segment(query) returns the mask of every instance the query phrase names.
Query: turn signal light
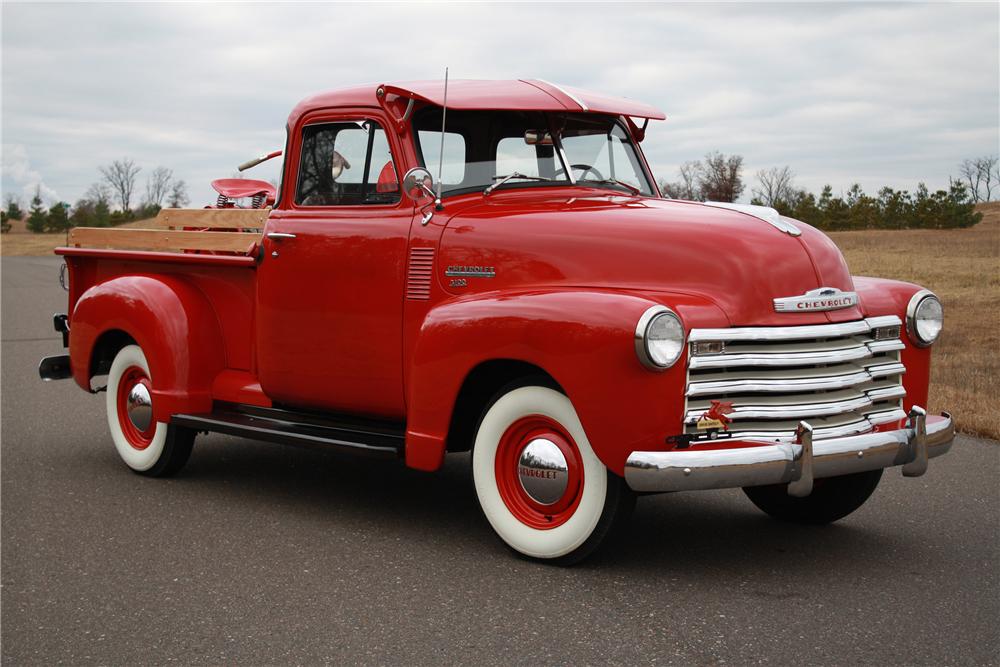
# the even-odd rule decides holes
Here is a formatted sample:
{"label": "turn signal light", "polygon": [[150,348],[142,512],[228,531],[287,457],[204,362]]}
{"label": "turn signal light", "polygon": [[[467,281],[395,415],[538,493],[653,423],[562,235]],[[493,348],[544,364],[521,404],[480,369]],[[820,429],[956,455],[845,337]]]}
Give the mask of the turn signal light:
{"label": "turn signal light", "polygon": [[725,349],[725,343],[722,341],[699,341],[691,343],[691,356],[705,355],[722,354]]}

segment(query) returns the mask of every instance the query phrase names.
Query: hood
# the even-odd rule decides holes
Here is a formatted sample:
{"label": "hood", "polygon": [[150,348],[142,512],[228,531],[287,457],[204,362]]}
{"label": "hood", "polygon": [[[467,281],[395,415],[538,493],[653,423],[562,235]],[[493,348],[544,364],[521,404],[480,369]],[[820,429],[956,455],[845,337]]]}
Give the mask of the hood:
{"label": "hood", "polygon": [[442,234],[437,272],[446,290],[457,295],[506,289],[562,288],[593,288],[696,295],[716,303],[728,317],[732,326],[812,324],[845,321],[862,317],[858,307],[824,312],[775,312],[774,298],[797,296],[824,286],[853,292],[853,282],[841,253],[827,236],[802,222],[790,221],[803,232],[793,237],[767,222],[744,212],[689,202],[608,195],[594,196],[594,190],[580,190],[581,196],[527,189],[452,200],[444,213],[451,216]]}

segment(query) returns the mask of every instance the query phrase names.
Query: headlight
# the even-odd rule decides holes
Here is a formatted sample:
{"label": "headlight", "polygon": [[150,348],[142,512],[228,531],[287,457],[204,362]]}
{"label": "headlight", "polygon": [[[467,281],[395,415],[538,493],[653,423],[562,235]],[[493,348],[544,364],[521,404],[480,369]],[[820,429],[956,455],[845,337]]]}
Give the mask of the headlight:
{"label": "headlight", "polygon": [[914,344],[920,347],[927,347],[934,343],[938,338],[943,326],[943,310],[941,302],[933,293],[927,290],[921,290],[912,297],[907,307],[906,322],[907,330],[910,338]]}
{"label": "headlight", "polygon": [[663,370],[673,365],[681,356],[684,346],[685,335],[682,323],[676,314],[664,306],[653,306],[646,310],[640,318],[635,331],[635,348],[640,361],[648,368],[655,370]]}

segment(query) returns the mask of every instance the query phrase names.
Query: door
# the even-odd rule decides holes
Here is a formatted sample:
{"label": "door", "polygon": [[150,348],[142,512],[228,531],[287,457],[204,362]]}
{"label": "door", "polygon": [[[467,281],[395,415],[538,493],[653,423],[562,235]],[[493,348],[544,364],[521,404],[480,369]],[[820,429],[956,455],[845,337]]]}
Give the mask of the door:
{"label": "door", "polygon": [[262,259],[258,272],[256,323],[256,360],[262,389],[276,404],[399,418],[404,414],[401,356],[402,303],[408,233],[413,216],[413,204],[401,196],[391,142],[377,116],[351,115],[309,120],[293,138],[286,178],[294,178],[294,188],[286,184],[280,209],[272,212],[265,230]]}

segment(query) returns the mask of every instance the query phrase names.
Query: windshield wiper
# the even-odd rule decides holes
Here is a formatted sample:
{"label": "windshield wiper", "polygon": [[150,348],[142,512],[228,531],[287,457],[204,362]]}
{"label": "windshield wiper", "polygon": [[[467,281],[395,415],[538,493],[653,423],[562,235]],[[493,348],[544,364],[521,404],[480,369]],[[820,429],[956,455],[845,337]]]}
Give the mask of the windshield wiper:
{"label": "windshield wiper", "polygon": [[501,179],[496,182],[486,187],[483,193],[486,197],[499,187],[509,181],[515,178],[538,181],[553,181],[554,179],[543,177],[526,175],[516,171],[504,176],[495,176],[494,179]]}
{"label": "windshield wiper", "polygon": [[615,179],[605,179],[599,180],[583,179],[577,182],[581,182],[608,185],[618,185],[625,188],[634,194],[641,194],[642,190],[634,185]]}

